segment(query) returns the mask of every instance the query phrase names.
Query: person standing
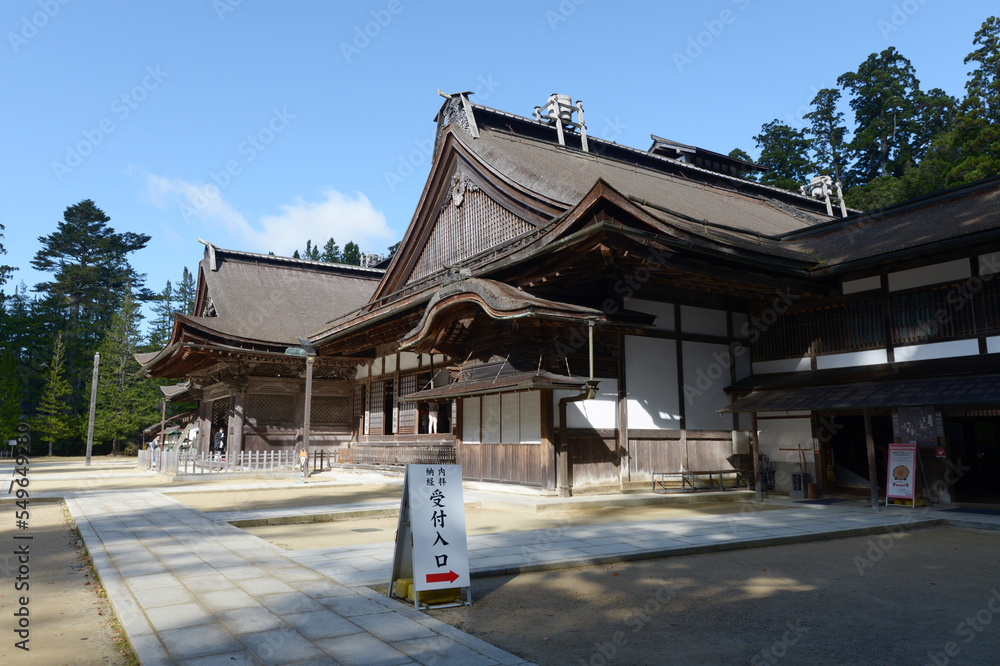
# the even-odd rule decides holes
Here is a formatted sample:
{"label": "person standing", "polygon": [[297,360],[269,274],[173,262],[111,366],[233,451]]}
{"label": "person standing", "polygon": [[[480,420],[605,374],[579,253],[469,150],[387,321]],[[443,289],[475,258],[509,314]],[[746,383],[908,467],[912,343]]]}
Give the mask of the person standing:
{"label": "person standing", "polygon": [[213,446],[214,452],[220,454],[224,453],[225,445],[225,436],[223,428],[220,427],[216,433],[213,440]]}

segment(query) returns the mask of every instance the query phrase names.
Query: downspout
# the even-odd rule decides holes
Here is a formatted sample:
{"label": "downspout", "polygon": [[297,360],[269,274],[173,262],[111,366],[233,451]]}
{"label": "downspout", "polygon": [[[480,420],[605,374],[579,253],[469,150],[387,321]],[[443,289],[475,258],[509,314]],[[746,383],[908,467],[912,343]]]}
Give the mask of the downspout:
{"label": "downspout", "polygon": [[566,431],[567,427],[567,415],[566,404],[596,398],[598,381],[594,380],[594,351],[593,336],[596,319],[592,318],[588,320],[589,379],[586,387],[581,394],[559,399],[559,415],[560,419],[557,458],[558,497],[570,497],[568,447]]}

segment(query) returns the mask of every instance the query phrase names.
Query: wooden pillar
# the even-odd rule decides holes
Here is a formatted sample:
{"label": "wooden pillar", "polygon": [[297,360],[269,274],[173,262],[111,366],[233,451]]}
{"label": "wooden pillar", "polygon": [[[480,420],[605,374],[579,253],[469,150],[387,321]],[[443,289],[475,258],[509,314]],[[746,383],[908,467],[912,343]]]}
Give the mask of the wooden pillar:
{"label": "wooden pillar", "polygon": [[757,501],[762,501],[763,497],[762,488],[762,483],[760,471],[758,431],[757,412],[750,412],[751,426],[750,436],[751,440],[751,452],[755,482],[756,496]]}
{"label": "wooden pillar", "polygon": [[235,455],[243,450],[244,442],[244,428],[246,417],[246,406],[247,396],[246,391],[241,391],[234,394],[233,407],[230,419],[230,436],[226,447],[228,452]]}
{"label": "wooden pillar", "polygon": [[630,460],[627,405],[627,385],[625,347],[625,338],[623,333],[618,333],[617,337],[618,353],[618,387],[617,406],[618,422],[619,478],[620,490],[624,490],[626,484],[631,480],[630,473]]}
{"label": "wooden pillar", "polygon": [[878,512],[879,508],[879,495],[875,452],[871,422],[871,414],[869,409],[864,409],[864,420],[867,449],[869,468],[872,508],[873,512]]}

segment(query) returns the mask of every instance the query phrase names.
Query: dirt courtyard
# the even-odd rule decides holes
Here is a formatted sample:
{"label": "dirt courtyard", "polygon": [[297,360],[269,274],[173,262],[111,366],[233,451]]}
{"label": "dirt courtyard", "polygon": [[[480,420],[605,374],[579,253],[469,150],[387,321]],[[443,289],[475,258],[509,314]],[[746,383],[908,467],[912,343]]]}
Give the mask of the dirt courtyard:
{"label": "dirt courtyard", "polygon": [[781,546],[473,580],[473,606],[431,611],[433,616],[539,665],[676,664],[996,664],[1000,641],[1000,533],[945,527],[904,533]]}

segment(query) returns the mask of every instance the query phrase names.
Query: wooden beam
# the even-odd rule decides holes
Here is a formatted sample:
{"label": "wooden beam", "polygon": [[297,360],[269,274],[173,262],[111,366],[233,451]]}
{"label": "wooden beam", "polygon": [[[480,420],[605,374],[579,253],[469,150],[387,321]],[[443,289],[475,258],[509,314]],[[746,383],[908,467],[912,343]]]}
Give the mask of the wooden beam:
{"label": "wooden beam", "polygon": [[751,426],[751,451],[755,483],[756,497],[757,501],[762,501],[762,486],[760,472],[759,450],[758,431],[757,412],[750,412]]}
{"label": "wooden beam", "polygon": [[872,507],[873,511],[878,512],[879,508],[879,496],[874,443],[872,432],[871,419],[871,413],[870,409],[864,409],[864,422],[868,457]]}

